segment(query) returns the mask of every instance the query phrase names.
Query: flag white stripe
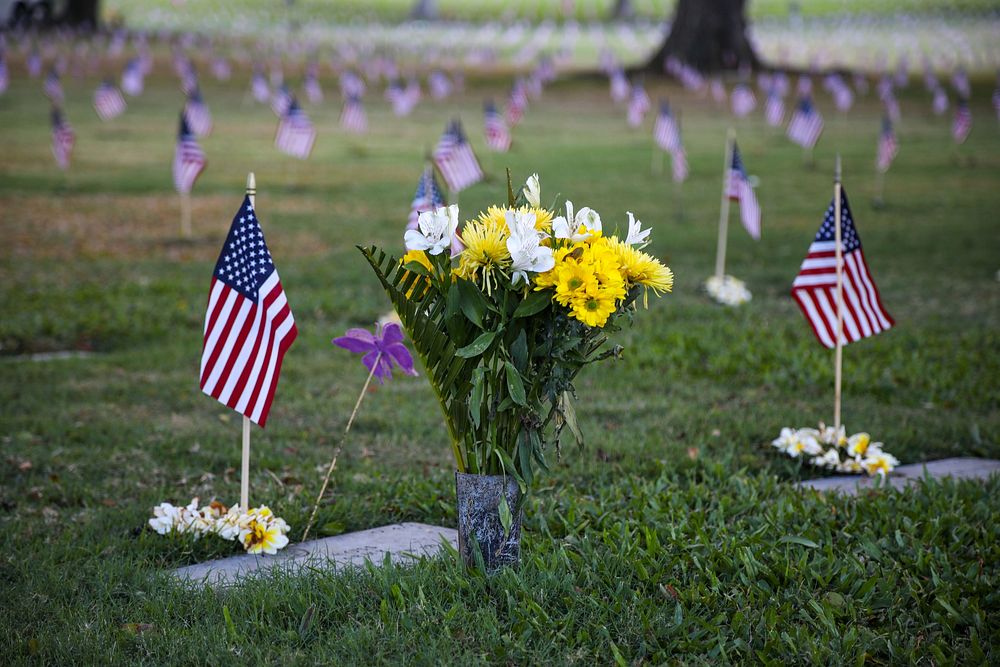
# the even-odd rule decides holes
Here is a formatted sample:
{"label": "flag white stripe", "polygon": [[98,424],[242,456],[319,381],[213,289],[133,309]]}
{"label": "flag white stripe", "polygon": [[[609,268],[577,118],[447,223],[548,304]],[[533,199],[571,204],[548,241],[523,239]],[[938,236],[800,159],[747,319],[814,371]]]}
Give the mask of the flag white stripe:
{"label": "flag white stripe", "polygon": [[[201,373],[199,377],[204,376],[205,369],[224,328],[231,315],[237,295],[236,291],[229,291],[227,298],[222,307],[220,312],[210,333],[206,330],[209,335],[204,344],[201,366]],[[211,306],[206,314],[206,328],[208,325],[208,318],[213,309]]]}
{"label": "flag white stripe", "polygon": [[243,300],[234,318],[228,335],[203,388],[204,393],[211,395],[219,381],[231,355],[238,333],[242,328],[252,307],[250,300]]}
{"label": "flag white stripe", "polygon": [[825,324],[817,308],[814,300],[810,291],[806,290],[799,290],[797,293],[808,314],[809,319],[813,325],[822,343],[827,347],[834,347],[834,343],[832,339],[825,328]]}
{"label": "flag white stripe", "polygon": [[271,341],[271,351],[266,372],[253,412],[250,419],[258,424],[260,416],[269,399],[270,394],[269,389],[279,358],[279,349],[293,326],[294,321],[289,312],[278,327]]}
{"label": "flag white stripe", "polygon": [[220,402],[229,405],[231,397],[247,364],[248,358],[252,352],[263,317],[263,309],[259,305],[255,309],[253,321],[250,329],[242,345],[231,371],[226,379],[225,384],[218,398]]}
{"label": "flag white stripe", "polygon": [[[235,407],[237,411],[246,414],[246,408],[256,386],[271,338],[273,325],[270,317],[266,317],[264,330],[261,336],[261,342],[245,387]],[[263,305],[275,289],[281,289],[276,269],[262,286],[259,292],[260,298],[260,311],[264,311]],[[276,298],[276,302],[280,302],[282,306],[287,304],[287,299],[282,289]],[[269,314],[272,309],[268,309]]]}

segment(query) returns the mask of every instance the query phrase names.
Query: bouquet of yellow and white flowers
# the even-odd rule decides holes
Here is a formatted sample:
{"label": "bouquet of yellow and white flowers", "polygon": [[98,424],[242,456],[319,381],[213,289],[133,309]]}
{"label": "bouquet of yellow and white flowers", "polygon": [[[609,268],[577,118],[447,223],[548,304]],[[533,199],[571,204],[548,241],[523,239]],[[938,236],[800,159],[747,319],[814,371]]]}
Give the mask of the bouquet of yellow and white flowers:
{"label": "bouquet of yellow and white flowers", "polygon": [[856,433],[848,437],[844,425],[837,429],[821,422],[818,428],[783,428],[779,436],[771,443],[773,447],[793,458],[804,458],[810,465],[844,473],[863,473],[883,476],[889,473],[899,464],[899,460],[891,454],[883,450],[883,443],[872,441],[871,436],[865,432]]}
{"label": "bouquet of yellow and white flowers", "polygon": [[604,349],[609,333],[633,313],[640,295],[645,305],[650,291],[657,295],[672,290],[674,276],[669,268],[642,250],[649,242],[649,231],[629,212],[622,236],[607,234],[601,217],[595,210],[565,202],[564,216],[540,206],[538,177],[534,174],[516,196],[508,181],[508,205],[490,207],[460,227],[457,205],[421,213],[416,228],[405,232],[406,255],[400,261],[373,247],[361,249],[383,284],[423,364],[445,414],[458,471],[477,474],[512,474],[523,487],[531,484],[535,466],[545,467],[547,444],[557,444],[565,426],[582,442],[571,402],[574,376],[587,364],[618,354],[621,348]]}
{"label": "bouquet of yellow and white flowers", "polygon": [[160,535],[175,533],[191,534],[196,539],[206,535],[215,535],[227,541],[239,541],[247,553],[256,554],[262,553],[273,554],[288,544],[289,525],[282,519],[275,516],[267,506],[262,506],[243,512],[238,504],[228,507],[215,500],[199,508],[199,498],[195,498],[186,506],[175,506],[168,502],[161,503],[153,509],[153,517],[148,520],[148,525]]}

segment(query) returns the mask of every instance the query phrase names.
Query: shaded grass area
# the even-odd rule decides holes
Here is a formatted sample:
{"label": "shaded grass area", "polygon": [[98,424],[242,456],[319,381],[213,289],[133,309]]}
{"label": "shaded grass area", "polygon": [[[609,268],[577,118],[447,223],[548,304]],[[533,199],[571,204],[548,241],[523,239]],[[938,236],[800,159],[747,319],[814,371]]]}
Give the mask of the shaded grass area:
{"label": "shaded grass area", "polygon": [[[180,96],[173,81],[155,79],[122,119],[102,126],[88,105],[93,83],[67,82],[67,112],[79,136],[73,169],[64,177],[52,166],[39,83],[16,79],[0,103],[0,295],[0,438],[0,519],[4,528],[0,578],[10,593],[0,612],[6,655],[19,662],[450,662],[787,661],[997,661],[997,484],[927,484],[907,494],[874,493],[855,500],[792,492],[784,482],[814,475],[766,447],[781,427],[830,418],[833,356],[817,344],[787,293],[828,202],[834,153],[844,155],[846,185],[869,263],[897,328],[845,349],[845,420],[851,430],[867,429],[905,463],[952,455],[999,456],[1000,285],[995,278],[1000,139],[984,87],[974,93],[975,128],[966,147],[952,148],[948,121],[933,117],[922,91],[904,95],[899,156],[888,179],[886,208],[872,209],[872,166],[880,116],[872,98],[844,118],[819,98],[828,124],[811,171],[796,147],[755,118],[736,125],[747,168],[759,177],[765,240],[754,245],[732,221],[728,268],[755,292],[751,305],[733,311],[713,305],[698,290],[713,266],[725,114],[707,101],[652,84],[681,111],[692,176],[681,192],[650,174],[650,119],[641,133],[628,131],[602,83],[560,82],[531,108],[507,157],[482,153],[479,103],[485,95],[500,96],[508,82],[472,81],[464,98],[420,106],[412,118],[397,122],[381,102],[370,104],[371,136],[349,139],[337,129],[337,103],[309,109],[320,131],[315,155],[303,165],[273,150],[272,112],[245,99],[243,71],[229,86],[205,85],[217,131],[203,143],[210,164],[194,196],[194,240],[178,239],[179,208],[168,175]],[[389,307],[353,244],[397,246],[423,155],[453,113],[460,113],[492,179],[460,195],[467,216],[503,196],[502,171],[541,173],[544,200],[565,196],[599,210],[610,228],[630,210],[654,228],[652,251],[673,266],[677,288],[615,339],[627,348],[624,358],[585,372],[578,385],[586,450],[565,450],[528,506],[524,567],[489,580],[462,575],[448,558],[406,568],[261,581],[224,593],[183,591],[159,578],[163,569],[230,553],[231,544],[163,539],[142,528],[155,502],[217,497],[231,503],[238,495],[239,418],[199,393],[196,375],[209,274],[250,169],[257,171],[258,209],[301,333],[286,362],[269,428],[254,432],[253,500],[270,504],[300,535],[323,469],[364,378],[360,363],[328,344],[348,326],[367,326]],[[409,519],[454,525],[453,486],[445,430],[425,379],[401,378],[368,395],[319,520],[325,535]],[[11,355],[59,349],[97,350],[87,358],[37,364]]]}

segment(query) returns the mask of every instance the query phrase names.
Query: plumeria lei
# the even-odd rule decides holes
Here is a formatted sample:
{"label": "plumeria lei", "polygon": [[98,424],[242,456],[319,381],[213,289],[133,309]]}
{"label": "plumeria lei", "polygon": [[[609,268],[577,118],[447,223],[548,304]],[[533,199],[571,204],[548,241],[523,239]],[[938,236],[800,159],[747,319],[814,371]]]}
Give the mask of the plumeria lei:
{"label": "plumeria lei", "polygon": [[275,516],[267,506],[262,506],[243,512],[238,504],[227,508],[224,504],[214,500],[209,504],[199,508],[199,499],[195,498],[186,506],[175,506],[165,501],[153,509],[154,516],[147,521],[151,528],[161,535],[173,533],[192,534],[196,539],[206,535],[215,535],[227,541],[238,540],[248,554],[264,553],[273,554],[287,545],[289,527],[283,519]]}
{"label": "plumeria lei", "polygon": [[750,301],[752,297],[744,282],[730,275],[720,277],[713,275],[707,279],[704,285],[706,291],[714,300],[723,305],[736,306]]}
{"label": "plumeria lei", "polygon": [[847,437],[845,427],[842,426],[837,430],[820,422],[819,428],[783,428],[778,438],[771,442],[773,446],[793,458],[808,457],[808,461],[811,465],[845,473],[866,473],[870,475],[885,475],[893,470],[899,463],[897,458],[883,450],[883,442],[873,442],[869,433],[860,432]]}

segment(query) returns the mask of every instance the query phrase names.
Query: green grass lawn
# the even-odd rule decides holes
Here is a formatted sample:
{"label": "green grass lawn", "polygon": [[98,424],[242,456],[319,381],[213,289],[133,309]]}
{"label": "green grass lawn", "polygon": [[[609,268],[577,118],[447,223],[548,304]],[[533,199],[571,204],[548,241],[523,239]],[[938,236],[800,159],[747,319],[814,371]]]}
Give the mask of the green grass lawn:
{"label": "green grass lawn", "polygon": [[[393,663],[631,664],[672,662],[969,663],[1000,661],[1000,482],[925,484],[905,494],[874,492],[851,500],[794,491],[787,483],[815,475],[767,446],[781,428],[832,418],[832,353],[819,346],[787,292],[832,195],[832,166],[838,150],[866,255],[896,329],[845,349],[845,420],[849,430],[868,430],[905,464],[945,456],[1000,456],[1000,284],[997,280],[1000,136],[985,84],[973,90],[974,129],[966,146],[953,148],[947,119],[936,118],[916,83],[902,97],[899,156],[888,177],[885,209],[871,208],[878,107],[871,96],[846,117],[820,96],[827,123],[813,169],[803,168],[801,151],[756,117],[736,124],[746,166],[759,177],[765,237],[754,244],[732,219],[728,271],[747,281],[755,299],[738,310],[715,306],[698,289],[713,267],[726,114],[706,101],[653,83],[681,111],[692,176],[679,196],[665,177],[650,176],[651,118],[642,131],[629,131],[601,81],[559,82],[530,108],[509,156],[480,155],[492,179],[460,195],[466,217],[504,196],[503,170],[540,173],[545,202],[559,195],[598,209],[609,226],[630,210],[654,229],[652,250],[676,271],[676,288],[616,338],[626,355],[581,375],[577,411],[589,443],[581,452],[568,446],[527,507],[523,568],[488,579],[464,573],[448,558],[413,566],[261,580],[227,591],[185,591],[162,576],[170,568],[231,552],[232,544],[165,539],[143,528],[156,502],[238,498],[239,418],[198,391],[197,372],[210,273],[250,169],[257,173],[259,213],[301,333],[288,355],[267,430],[254,429],[252,501],[271,505],[299,538],[326,464],[365,375],[358,359],[328,343],[350,326],[369,326],[389,305],[354,244],[398,248],[422,159],[450,115],[460,112],[476,147],[482,149],[480,102],[505,90],[508,82],[470,81],[464,98],[422,104],[408,120],[396,120],[377,96],[369,95],[370,136],[348,139],[337,127],[338,101],[309,109],[320,130],[314,157],[302,164],[273,150],[274,115],[245,96],[246,71],[227,86],[204,82],[217,131],[202,143],[210,163],[194,195],[194,241],[179,240],[179,207],[169,175],[180,96],[174,79],[155,78],[122,118],[101,125],[88,101],[96,81],[66,81],[68,117],[79,134],[73,168],[64,176],[53,165],[41,82],[16,77],[0,102],[0,439],[0,524],[2,530],[0,634],[5,662],[58,664]],[[445,427],[424,378],[401,378],[368,395],[318,521],[326,535],[406,520],[455,525],[453,478]],[[15,355],[66,348],[95,351],[89,358],[33,363]]]}

